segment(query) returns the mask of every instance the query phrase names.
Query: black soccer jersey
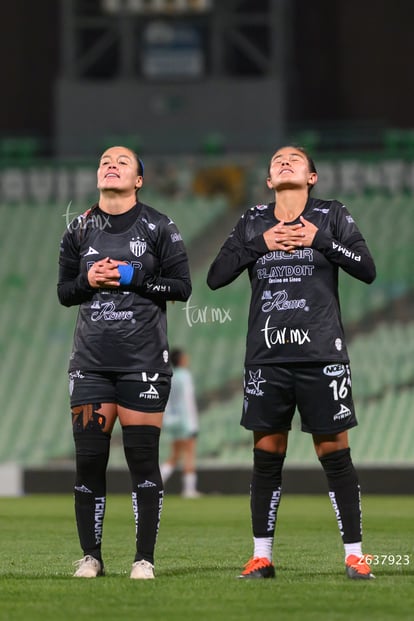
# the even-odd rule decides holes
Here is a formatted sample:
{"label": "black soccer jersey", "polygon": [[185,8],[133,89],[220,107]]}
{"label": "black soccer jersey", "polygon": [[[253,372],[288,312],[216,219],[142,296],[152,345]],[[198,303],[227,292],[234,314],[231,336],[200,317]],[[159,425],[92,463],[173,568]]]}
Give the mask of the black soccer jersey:
{"label": "black soccer jersey", "polygon": [[[60,251],[58,295],[61,303],[67,306],[80,305],[75,331],[69,370],[134,372],[141,371],[171,374],[169,359],[167,335],[166,300],[187,300],[191,293],[191,284],[186,250],[177,227],[169,218],[143,203],[138,203],[135,207],[125,214],[110,216],[98,208],[77,218],[69,225],[62,238]],[[95,262],[107,257],[127,262],[135,268],[132,283],[118,288],[100,289],[90,287],[87,278],[87,272]]]}
{"label": "black soccer jersey", "polygon": [[[224,244],[210,268],[207,281],[210,288],[215,289],[230,283],[244,270],[248,270],[252,290],[248,324],[246,365],[295,362],[338,361],[347,362],[348,358],[340,312],[338,289],[338,268],[340,267],[353,276],[368,283],[375,279],[375,265],[362,236],[346,207],[337,201],[309,198],[302,215],[318,228],[312,247],[297,248],[292,254],[281,251],[269,251],[263,237],[264,232],[279,223],[274,214],[275,203],[255,206],[245,212]],[[298,219],[288,224],[301,223]]]}

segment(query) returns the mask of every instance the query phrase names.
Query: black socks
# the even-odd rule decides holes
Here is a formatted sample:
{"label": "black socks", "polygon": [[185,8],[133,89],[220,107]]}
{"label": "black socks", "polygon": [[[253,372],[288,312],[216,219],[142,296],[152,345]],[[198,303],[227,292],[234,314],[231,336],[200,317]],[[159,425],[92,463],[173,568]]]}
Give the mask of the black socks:
{"label": "black socks", "polygon": [[259,538],[274,536],[277,514],[281,496],[282,471],[285,454],[272,453],[259,449],[253,449],[254,457],[254,463],[250,494],[253,535]]}
{"label": "black socks", "polygon": [[163,501],[163,485],[159,465],[159,444],[160,430],[157,426],[143,425],[123,427],[124,450],[130,473],[132,486],[132,501],[136,526],[136,551],[135,562],[144,559],[154,564],[154,551],[159,525]]}
{"label": "black socks", "polygon": [[101,549],[102,533],[106,499],[106,469],[109,456],[110,436],[102,432],[96,433],[75,433],[74,437],[76,453],[76,476],[74,492],[76,523],[81,547],[85,555],[90,555],[102,562]]}
{"label": "black socks", "polygon": [[319,458],[325,472],[328,481],[329,491],[329,495],[336,517],[341,536],[344,543],[360,542],[362,538],[361,509],[360,488],[357,475],[352,462],[349,448],[336,451]]}

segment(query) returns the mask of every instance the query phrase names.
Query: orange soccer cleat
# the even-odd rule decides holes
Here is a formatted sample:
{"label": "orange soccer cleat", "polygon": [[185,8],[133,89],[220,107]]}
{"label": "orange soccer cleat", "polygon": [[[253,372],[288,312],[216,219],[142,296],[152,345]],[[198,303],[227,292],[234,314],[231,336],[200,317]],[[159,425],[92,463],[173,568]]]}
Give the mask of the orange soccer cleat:
{"label": "orange soccer cleat", "polygon": [[246,579],[271,578],[275,578],[275,570],[274,566],[271,561],[266,558],[260,558],[252,558],[246,563],[242,572],[238,577]]}
{"label": "orange soccer cleat", "polygon": [[363,555],[359,557],[352,554],[347,556],[345,561],[346,571],[347,576],[352,579],[372,579],[376,577],[372,574],[371,569],[372,556],[368,555]]}

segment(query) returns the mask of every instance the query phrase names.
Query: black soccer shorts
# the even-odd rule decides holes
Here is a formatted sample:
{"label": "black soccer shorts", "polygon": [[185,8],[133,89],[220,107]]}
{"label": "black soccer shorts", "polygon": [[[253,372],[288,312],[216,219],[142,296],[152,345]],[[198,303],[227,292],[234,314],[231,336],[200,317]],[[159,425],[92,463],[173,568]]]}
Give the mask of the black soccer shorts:
{"label": "black soccer shorts", "polygon": [[76,370],[69,373],[69,390],[71,407],[92,403],[115,403],[132,410],[151,413],[151,412],[164,412],[169,396],[171,383],[171,377],[165,374],[140,372],[135,373],[111,372],[92,373]]}
{"label": "black soccer shorts", "polygon": [[241,425],[250,430],[261,431],[290,431],[293,417],[297,408],[300,414],[302,431],[314,434],[331,434],[343,431],[357,425],[352,394],[351,374],[349,364],[327,362],[325,363],[294,363],[278,365],[255,365],[245,367],[244,390],[244,401]]}

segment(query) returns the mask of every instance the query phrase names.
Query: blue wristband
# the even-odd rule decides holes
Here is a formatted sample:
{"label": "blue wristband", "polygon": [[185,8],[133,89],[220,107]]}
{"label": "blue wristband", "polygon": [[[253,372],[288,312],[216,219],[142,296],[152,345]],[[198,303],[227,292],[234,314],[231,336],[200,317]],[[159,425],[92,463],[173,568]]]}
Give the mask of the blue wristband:
{"label": "blue wristband", "polygon": [[125,265],[118,265],[118,269],[120,276],[119,284],[123,285],[127,285],[131,284],[132,278],[133,278],[134,270],[133,266],[129,264]]}

